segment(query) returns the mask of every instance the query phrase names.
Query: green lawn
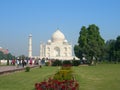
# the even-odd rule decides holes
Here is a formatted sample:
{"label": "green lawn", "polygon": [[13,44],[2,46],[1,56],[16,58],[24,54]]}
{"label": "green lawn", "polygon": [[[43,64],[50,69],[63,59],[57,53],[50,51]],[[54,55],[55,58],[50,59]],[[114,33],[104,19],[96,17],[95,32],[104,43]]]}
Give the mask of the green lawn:
{"label": "green lawn", "polygon": [[[73,69],[80,84],[80,90],[120,90],[120,64],[100,64],[96,66],[85,66],[73,67]],[[43,67],[41,68],[35,68],[30,70],[32,71],[28,72],[24,72],[24,71],[12,73],[11,74],[3,75],[0,76],[0,90],[35,90],[34,88],[34,84],[37,82],[43,81],[44,79],[57,72],[57,71],[59,67]]]}

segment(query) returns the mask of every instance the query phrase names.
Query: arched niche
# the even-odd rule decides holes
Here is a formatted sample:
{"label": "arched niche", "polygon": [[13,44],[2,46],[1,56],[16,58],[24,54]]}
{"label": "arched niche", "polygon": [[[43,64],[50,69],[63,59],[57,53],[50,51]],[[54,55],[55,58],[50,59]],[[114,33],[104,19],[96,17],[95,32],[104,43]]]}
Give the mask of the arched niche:
{"label": "arched niche", "polygon": [[59,47],[55,47],[54,50],[54,56],[59,57],[60,55],[60,48]]}

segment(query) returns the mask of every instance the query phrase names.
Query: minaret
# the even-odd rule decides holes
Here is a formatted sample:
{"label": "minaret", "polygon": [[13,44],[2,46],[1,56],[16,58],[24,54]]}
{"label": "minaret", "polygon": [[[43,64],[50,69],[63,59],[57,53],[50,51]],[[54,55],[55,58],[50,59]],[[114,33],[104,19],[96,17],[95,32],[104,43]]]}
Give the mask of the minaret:
{"label": "minaret", "polygon": [[44,57],[43,56],[43,45],[41,41],[40,46],[40,58]]}
{"label": "minaret", "polygon": [[28,45],[29,48],[28,53],[28,57],[31,58],[32,58],[32,34],[30,34],[29,37],[29,47]]}
{"label": "minaret", "polygon": [[44,43],[41,42],[40,45],[40,58],[43,58],[45,55],[45,49],[44,51],[45,47]]}

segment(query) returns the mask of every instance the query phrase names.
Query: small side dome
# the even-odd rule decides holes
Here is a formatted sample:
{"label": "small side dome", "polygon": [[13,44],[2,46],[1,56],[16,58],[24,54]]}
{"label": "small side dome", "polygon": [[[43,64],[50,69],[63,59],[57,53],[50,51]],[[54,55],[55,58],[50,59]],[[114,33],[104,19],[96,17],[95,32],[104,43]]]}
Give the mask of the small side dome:
{"label": "small side dome", "polygon": [[48,43],[51,43],[51,40],[48,40]]}
{"label": "small side dome", "polygon": [[69,42],[65,39],[64,42],[65,43]]}

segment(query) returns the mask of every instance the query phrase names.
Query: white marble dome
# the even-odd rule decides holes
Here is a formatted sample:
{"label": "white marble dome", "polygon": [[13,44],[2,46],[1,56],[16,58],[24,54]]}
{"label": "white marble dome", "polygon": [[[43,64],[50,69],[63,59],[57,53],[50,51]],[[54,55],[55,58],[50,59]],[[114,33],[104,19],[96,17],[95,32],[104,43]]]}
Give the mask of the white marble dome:
{"label": "white marble dome", "polygon": [[65,38],[64,34],[60,31],[58,29],[57,31],[53,33],[52,37],[52,41],[55,42],[64,42]]}

